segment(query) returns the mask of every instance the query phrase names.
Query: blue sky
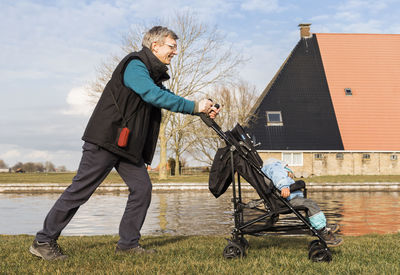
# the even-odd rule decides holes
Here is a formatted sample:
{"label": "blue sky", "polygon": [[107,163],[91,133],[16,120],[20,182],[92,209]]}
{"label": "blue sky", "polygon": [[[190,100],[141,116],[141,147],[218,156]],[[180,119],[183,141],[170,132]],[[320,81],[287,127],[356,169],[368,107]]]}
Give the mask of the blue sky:
{"label": "blue sky", "polygon": [[56,166],[63,165],[72,170],[77,169],[81,155],[82,135],[93,107],[82,88],[95,78],[96,68],[111,55],[120,53],[121,37],[135,24],[148,24],[171,15],[176,11],[185,9],[195,12],[198,19],[204,23],[217,26],[229,42],[249,60],[240,70],[239,76],[256,86],[260,94],[299,39],[298,23],[312,23],[311,31],[317,33],[387,33],[400,34],[400,2],[396,0],[365,1],[353,0],[304,1],[300,0],[246,0],[242,1],[214,0],[190,1],[176,0],[66,1],[1,0],[0,6],[0,156],[10,167],[18,161],[53,162]]}

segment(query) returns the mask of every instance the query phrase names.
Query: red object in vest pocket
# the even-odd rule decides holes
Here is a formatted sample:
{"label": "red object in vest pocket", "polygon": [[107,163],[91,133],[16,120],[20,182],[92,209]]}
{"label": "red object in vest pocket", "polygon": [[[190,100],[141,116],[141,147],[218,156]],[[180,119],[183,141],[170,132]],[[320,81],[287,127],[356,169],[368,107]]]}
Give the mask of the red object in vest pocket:
{"label": "red object in vest pocket", "polygon": [[130,131],[127,127],[123,127],[125,128],[120,128],[118,140],[117,145],[120,147],[126,147],[128,142],[128,139]]}

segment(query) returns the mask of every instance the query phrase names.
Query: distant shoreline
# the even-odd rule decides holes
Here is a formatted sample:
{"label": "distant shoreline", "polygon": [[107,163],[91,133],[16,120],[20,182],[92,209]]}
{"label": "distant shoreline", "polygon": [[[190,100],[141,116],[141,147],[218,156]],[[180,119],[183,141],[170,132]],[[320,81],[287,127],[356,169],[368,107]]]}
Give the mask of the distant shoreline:
{"label": "distant shoreline", "polygon": [[[339,175],[335,176],[315,176],[303,179],[307,184],[308,191],[400,191],[400,175]],[[66,187],[70,185],[76,173],[71,172],[67,173],[0,173],[0,193],[52,192],[61,193]],[[149,174],[152,182],[154,191],[173,191],[178,190],[208,191],[208,187],[209,173],[202,173],[191,175],[169,176],[164,180],[159,180],[158,173],[150,172]],[[115,172],[111,172],[100,186],[96,192],[127,192],[128,188],[119,175]],[[255,189],[243,180],[242,184],[243,190]]]}
{"label": "distant shoreline", "polygon": [[[388,182],[364,182],[342,183],[315,183],[311,182],[306,184],[309,191],[324,191],[328,192],[337,191],[396,191],[400,191],[400,183]],[[70,184],[64,183],[0,183],[0,193],[31,193],[35,192],[58,193],[62,192]],[[153,191],[208,191],[208,182],[183,183],[177,182],[161,183],[154,182],[153,185]],[[96,192],[101,192],[105,193],[110,192],[128,192],[128,187],[123,183],[102,183]],[[247,183],[242,183],[242,190],[254,190],[254,188]]]}

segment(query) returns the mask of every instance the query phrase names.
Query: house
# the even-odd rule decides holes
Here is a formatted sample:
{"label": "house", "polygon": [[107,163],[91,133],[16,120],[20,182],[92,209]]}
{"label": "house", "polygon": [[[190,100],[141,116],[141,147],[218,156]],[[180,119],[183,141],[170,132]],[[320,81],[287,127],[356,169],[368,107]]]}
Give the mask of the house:
{"label": "house", "polygon": [[260,145],[257,149],[264,160],[270,157],[281,159],[289,163],[301,175],[309,175],[400,174],[400,34],[350,34],[328,33],[310,33],[310,24],[300,24],[300,40],[261,95],[251,111],[253,118],[248,121],[248,130]]}

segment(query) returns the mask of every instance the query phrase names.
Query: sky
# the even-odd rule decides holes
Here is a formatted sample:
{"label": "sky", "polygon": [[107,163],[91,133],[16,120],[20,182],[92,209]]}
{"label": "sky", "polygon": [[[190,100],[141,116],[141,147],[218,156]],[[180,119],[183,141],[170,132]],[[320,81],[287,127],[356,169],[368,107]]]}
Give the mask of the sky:
{"label": "sky", "polygon": [[[121,0],[115,1],[59,0],[0,0],[0,158],[10,167],[19,162],[41,162],[50,161],[57,166],[65,165],[69,170],[77,170],[81,156],[82,135],[94,106],[93,100],[88,96],[85,87],[96,78],[96,69],[112,55],[121,54],[122,36],[137,25],[148,25],[162,18],[170,17],[177,11],[185,10],[194,13],[199,22],[216,27],[233,49],[249,60],[240,68],[238,77],[254,85],[260,94],[299,40],[299,23],[311,23],[311,33],[381,33],[400,34],[400,0],[394,0],[318,0],[200,0]],[[153,164],[157,165],[157,156]]]}

